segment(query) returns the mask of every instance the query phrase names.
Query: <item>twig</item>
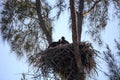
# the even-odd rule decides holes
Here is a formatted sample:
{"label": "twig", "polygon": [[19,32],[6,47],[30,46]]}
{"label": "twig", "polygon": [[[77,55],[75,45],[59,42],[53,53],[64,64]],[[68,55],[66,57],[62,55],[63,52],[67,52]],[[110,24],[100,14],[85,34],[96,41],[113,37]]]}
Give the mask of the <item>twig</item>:
{"label": "twig", "polygon": [[87,11],[83,13],[83,16],[85,16],[91,12],[100,1],[101,0],[97,0],[99,1],[96,1],[92,7]]}

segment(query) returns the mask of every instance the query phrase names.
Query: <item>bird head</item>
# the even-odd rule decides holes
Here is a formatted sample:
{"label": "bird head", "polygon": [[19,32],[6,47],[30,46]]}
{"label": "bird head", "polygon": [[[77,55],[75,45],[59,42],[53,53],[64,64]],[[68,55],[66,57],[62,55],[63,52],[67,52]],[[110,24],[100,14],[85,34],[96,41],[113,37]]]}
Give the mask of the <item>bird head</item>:
{"label": "bird head", "polygon": [[65,37],[63,36],[60,38],[63,40],[65,40]]}

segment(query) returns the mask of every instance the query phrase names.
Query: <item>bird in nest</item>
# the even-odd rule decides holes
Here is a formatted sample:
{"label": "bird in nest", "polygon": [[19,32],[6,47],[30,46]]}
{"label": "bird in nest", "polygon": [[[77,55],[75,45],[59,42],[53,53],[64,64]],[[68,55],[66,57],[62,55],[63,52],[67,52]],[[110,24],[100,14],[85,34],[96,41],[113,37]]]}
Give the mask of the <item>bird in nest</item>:
{"label": "bird in nest", "polygon": [[48,48],[55,47],[61,45],[68,44],[70,43],[66,40],[65,39],[64,35],[63,37],[62,35],[61,39],[60,39],[56,42],[52,42],[48,47]]}

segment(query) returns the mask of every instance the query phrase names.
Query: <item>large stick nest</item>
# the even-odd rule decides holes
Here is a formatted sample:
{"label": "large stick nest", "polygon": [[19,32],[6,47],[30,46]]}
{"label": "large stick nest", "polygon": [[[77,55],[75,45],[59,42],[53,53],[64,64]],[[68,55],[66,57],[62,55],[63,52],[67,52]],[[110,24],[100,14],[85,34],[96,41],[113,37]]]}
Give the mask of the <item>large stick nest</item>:
{"label": "large stick nest", "polygon": [[[74,55],[74,53],[73,44],[63,44],[65,45],[60,45],[52,48],[48,48],[44,51],[40,53],[35,56],[30,57],[31,62],[34,62],[34,66],[40,67],[38,68],[43,72],[41,73],[47,76],[52,70],[53,73],[57,73],[58,74],[60,78],[67,80],[78,80],[80,79],[76,79],[78,74],[78,70],[76,65],[76,61]],[[81,42],[79,45],[80,52],[82,64],[84,68],[84,72],[89,74],[92,69],[96,69],[96,63],[94,57],[97,52],[93,48],[90,43],[85,42]]]}

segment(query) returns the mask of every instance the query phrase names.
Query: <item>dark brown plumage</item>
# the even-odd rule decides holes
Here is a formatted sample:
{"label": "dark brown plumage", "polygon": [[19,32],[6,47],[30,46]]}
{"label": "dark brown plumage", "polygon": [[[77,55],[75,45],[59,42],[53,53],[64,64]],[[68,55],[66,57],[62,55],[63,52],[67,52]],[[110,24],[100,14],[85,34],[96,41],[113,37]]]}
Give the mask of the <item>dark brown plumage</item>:
{"label": "dark brown plumage", "polygon": [[48,47],[48,48],[52,47],[56,47],[56,46],[60,45],[60,40],[57,42],[52,42]]}
{"label": "dark brown plumage", "polygon": [[61,39],[60,44],[69,44],[69,43],[66,39],[65,41],[65,37],[62,36]]}

